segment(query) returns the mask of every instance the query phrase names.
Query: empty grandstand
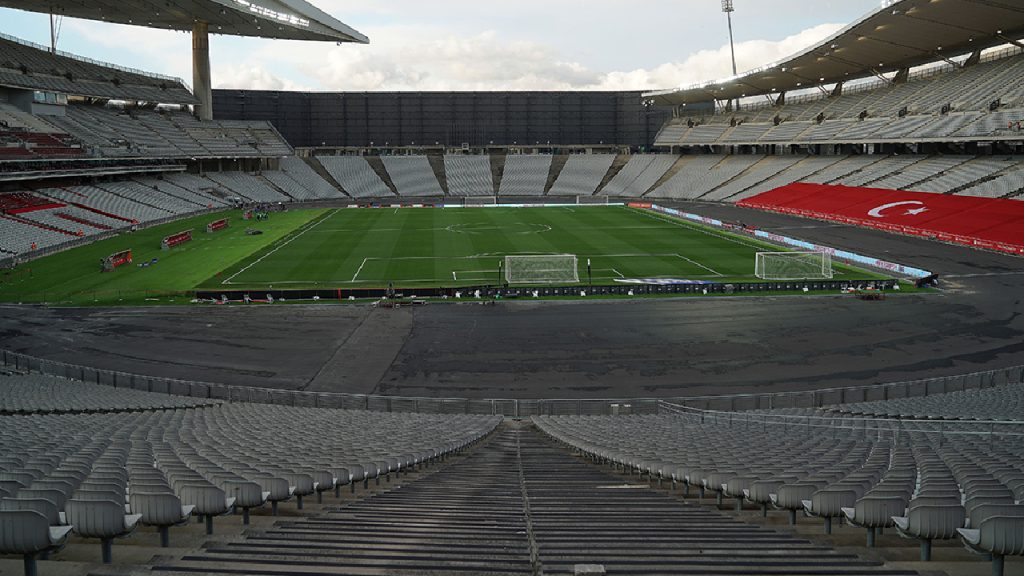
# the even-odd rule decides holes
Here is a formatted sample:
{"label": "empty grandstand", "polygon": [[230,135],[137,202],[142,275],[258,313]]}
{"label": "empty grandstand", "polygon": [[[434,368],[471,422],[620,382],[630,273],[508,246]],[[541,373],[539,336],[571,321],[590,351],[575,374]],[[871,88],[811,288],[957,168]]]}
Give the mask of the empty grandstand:
{"label": "empty grandstand", "polygon": [[[528,574],[1001,575],[1024,572],[1024,309],[1019,296],[1024,237],[1024,12],[1011,1],[893,0],[794,57],[720,81],[658,92],[300,92],[210,89],[209,33],[337,42],[366,42],[367,38],[303,0],[119,2],[0,0],[0,6],[192,33],[194,84],[0,36],[0,540],[0,573],[137,574]],[[754,266],[763,251],[783,248],[835,256],[834,276],[766,282]],[[509,286],[509,256],[539,257],[538,285]]]}

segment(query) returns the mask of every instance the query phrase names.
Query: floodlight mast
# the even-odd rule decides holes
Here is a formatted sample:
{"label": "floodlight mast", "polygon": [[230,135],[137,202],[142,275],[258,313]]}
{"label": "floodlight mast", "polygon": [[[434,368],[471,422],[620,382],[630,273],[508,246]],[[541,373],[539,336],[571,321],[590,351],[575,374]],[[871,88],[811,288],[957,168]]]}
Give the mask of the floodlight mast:
{"label": "floodlight mast", "polygon": [[[732,70],[734,78],[738,73],[737,68],[734,44],[734,40],[733,29],[731,19],[731,14],[735,11],[734,7],[733,0],[721,0],[722,11],[727,14],[727,18],[730,44]],[[737,98],[736,103],[737,109],[739,104],[739,100]]]}

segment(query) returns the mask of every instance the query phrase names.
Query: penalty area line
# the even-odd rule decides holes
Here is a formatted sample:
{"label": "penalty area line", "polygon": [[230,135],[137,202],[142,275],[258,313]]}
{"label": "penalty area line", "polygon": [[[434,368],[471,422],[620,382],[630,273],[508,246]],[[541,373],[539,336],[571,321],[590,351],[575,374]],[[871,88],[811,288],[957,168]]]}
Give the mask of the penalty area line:
{"label": "penalty area line", "polygon": [[332,213],[310,226],[303,229],[280,244],[270,251],[226,279],[220,284],[224,285],[228,285],[232,284],[232,280],[275,253],[303,235],[307,232],[315,228],[325,221],[329,220],[338,213],[339,209],[335,209]]}
{"label": "penalty area line", "polygon": [[356,282],[359,275],[363,269],[363,268],[367,262],[370,258],[366,258],[365,257],[357,270],[353,276],[351,282]]}
{"label": "penalty area line", "polygon": [[688,262],[699,267],[704,269],[719,277],[724,277],[724,275],[713,269],[699,262],[687,257],[677,253],[675,256]]}

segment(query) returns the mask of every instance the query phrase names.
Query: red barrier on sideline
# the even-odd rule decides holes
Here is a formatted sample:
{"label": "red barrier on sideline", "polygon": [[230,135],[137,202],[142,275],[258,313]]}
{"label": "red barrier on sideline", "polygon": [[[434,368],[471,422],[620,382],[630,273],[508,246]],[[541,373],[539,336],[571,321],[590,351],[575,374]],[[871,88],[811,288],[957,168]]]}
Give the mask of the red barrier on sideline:
{"label": "red barrier on sideline", "polygon": [[1024,201],[934,194],[804,183],[797,183],[757,195],[739,202],[739,206],[845,223],[901,233],[924,236],[944,241],[1024,255]]}

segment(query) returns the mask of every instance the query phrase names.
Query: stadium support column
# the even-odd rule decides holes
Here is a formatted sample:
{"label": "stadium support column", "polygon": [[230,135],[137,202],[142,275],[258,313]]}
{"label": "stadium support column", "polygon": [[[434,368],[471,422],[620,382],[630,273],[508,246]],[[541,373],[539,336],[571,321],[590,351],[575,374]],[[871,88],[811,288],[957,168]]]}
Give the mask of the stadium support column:
{"label": "stadium support column", "polygon": [[212,93],[210,63],[209,36],[208,23],[198,21],[194,24],[192,35],[193,57],[193,86],[194,94],[198,100],[197,115],[201,120],[212,120],[213,116],[212,103]]}

